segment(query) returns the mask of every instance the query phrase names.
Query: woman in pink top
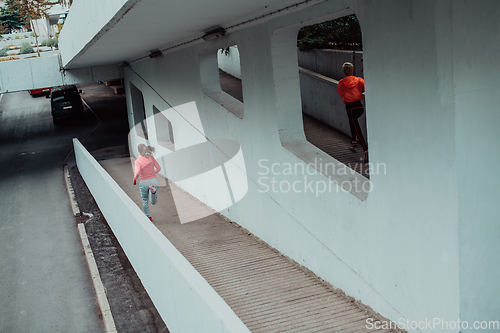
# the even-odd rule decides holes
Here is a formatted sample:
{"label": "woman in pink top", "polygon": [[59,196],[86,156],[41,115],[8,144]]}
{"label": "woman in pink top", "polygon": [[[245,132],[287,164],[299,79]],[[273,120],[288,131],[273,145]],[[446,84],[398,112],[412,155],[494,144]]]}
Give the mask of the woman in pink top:
{"label": "woman in pink top", "polygon": [[133,180],[133,184],[136,185],[137,178],[140,176],[141,180],[139,185],[143,204],[143,209],[147,217],[152,221],[149,209],[149,198],[151,193],[151,204],[155,206],[157,199],[158,181],[155,174],[161,171],[161,167],[153,156],[155,149],[154,147],[144,145],[139,143],[138,148],[140,155],[135,162],[135,171]]}

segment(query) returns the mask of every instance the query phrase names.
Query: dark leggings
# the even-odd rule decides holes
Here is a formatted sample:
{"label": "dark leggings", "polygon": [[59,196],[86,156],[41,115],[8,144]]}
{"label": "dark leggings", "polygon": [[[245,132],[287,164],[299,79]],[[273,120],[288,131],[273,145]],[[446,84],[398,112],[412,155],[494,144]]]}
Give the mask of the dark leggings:
{"label": "dark leggings", "polygon": [[357,137],[364,150],[365,151],[369,150],[358,122],[358,118],[364,113],[364,107],[360,100],[350,103],[346,103],[346,109],[349,121],[352,141],[357,141]]}

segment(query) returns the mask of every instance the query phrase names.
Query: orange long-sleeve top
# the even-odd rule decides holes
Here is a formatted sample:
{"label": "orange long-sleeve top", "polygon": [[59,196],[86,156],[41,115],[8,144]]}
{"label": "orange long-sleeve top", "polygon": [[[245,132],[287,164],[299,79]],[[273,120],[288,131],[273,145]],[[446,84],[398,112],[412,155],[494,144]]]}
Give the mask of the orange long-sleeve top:
{"label": "orange long-sleeve top", "polygon": [[357,101],[362,99],[364,90],[365,90],[364,85],[364,79],[362,78],[350,75],[345,77],[344,79],[340,80],[337,89],[339,94],[342,98],[344,104]]}
{"label": "orange long-sleeve top", "polygon": [[142,155],[137,158],[135,162],[135,167],[134,180],[135,182],[139,176],[143,180],[151,179],[156,177],[156,173],[161,172],[161,167],[153,156],[142,156]]}

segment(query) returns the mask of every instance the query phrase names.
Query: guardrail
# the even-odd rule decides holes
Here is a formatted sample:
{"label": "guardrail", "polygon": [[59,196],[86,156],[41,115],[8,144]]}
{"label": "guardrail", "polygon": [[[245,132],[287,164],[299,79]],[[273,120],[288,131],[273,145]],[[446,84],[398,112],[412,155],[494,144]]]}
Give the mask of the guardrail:
{"label": "guardrail", "polygon": [[224,301],[170,242],[148,219],[142,211],[99,164],[77,139],[73,139],[75,153],[78,169],[98,205],[161,316],[172,333],[181,332],[202,332],[206,333],[217,332],[228,332],[241,333],[250,332],[248,329]]}

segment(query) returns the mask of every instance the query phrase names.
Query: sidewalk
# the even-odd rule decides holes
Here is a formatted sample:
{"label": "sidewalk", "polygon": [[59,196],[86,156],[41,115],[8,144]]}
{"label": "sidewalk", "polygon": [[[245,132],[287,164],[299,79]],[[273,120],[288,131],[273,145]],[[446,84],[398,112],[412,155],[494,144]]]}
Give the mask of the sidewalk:
{"label": "sidewalk", "polygon": [[[260,333],[285,332],[390,332],[382,330],[370,330],[366,328],[366,320],[375,316],[339,291],[333,288],[310,272],[284,256],[256,237],[219,214],[214,214],[193,222],[181,225],[171,192],[174,185],[161,178],[158,193],[158,204],[150,207],[154,224],[184,256],[226,302],[252,332]],[[118,158],[100,161],[102,166],[139,207],[142,207],[138,186],[132,184],[133,173],[130,158]],[[205,206],[187,194],[180,205],[189,207],[190,211],[207,210]]]}

